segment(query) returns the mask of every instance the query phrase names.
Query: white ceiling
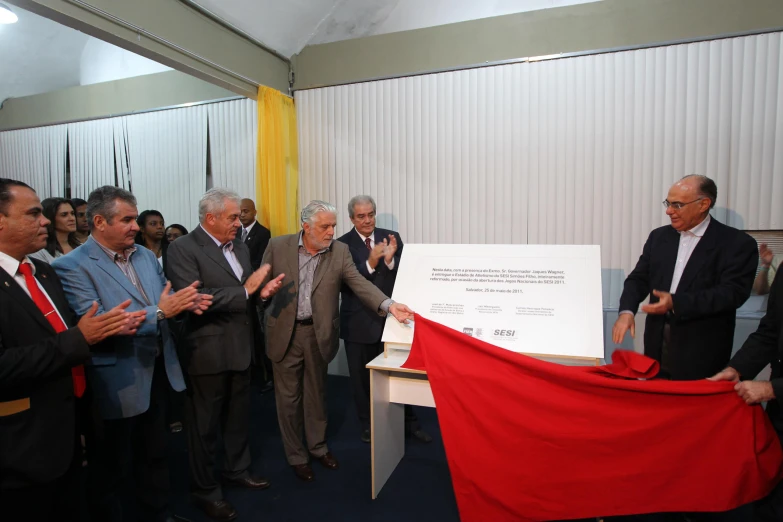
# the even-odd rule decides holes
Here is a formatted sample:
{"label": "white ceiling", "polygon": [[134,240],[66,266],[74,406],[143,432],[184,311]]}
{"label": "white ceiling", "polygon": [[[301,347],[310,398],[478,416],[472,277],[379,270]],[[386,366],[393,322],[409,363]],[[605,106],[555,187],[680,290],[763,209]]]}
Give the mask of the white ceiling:
{"label": "white ceiling", "polygon": [[596,0],[194,0],[200,5],[226,21],[234,25],[265,45],[288,57],[298,53],[305,46],[368,36],[428,27],[509,14],[600,1]]}
{"label": "white ceiling", "polygon": [[19,19],[16,24],[0,25],[0,103],[7,98],[36,94],[78,85],[80,81],[80,63],[82,51],[89,38],[87,35],[16,7],[10,6]]}
{"label": "white ceiling", "polygon": [[[307,45],[323,43],[427,27],[508,14],[599,1],[594,0],[266,0],[194,0],[199,4],[286,57],[294,55]],[[19,8],[10,6],[19,18],[18,24],[0,25],[0,102],[10,97],[26,96],[69,87],[139,75],[169,69],[156,63]]]}
{"label": "white ceiling", "polygon": [[170,68],[128,51],[12,5],[12,9],[19,19],[16,24],[0,25],[0,102],[8,98],[32,95],[80,85],[85,85],[164,71]]}

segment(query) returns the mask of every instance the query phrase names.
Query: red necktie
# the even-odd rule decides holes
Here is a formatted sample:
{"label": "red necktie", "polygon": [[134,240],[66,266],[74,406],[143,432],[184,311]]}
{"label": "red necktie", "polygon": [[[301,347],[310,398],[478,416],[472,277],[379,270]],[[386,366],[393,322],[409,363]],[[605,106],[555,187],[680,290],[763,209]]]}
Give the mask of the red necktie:
{"label": "red necktie", "polygon": [[372,250],[371,241],[370,237],[365,239],[365,244],[368,249],[368,250]]}
{"label": "red necktie", "polygon": [[[32,300],[57,333],[67,330],[67,328],[49,300],[41,291],[32,273],[32,265],[27,263],[20,263],[18,271],[23,275]],[[80,365],[72,368],[72,372],[74,391],[75,397],[82,397],[86,388],[86,383],[84,367]]]}

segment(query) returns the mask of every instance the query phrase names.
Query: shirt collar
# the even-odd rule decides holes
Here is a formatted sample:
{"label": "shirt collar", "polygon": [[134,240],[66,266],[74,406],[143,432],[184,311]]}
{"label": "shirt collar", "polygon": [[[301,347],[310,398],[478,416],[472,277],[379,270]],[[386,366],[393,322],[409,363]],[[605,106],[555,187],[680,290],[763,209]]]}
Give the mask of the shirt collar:
{"label": "shirt collar", "polygon": [[[19,268],[20,262],[14,258],[8,255],[3,252],[0,252],[0,267],[6,271],[13,278],[17,273]],[[22,262],[32,265],[32,272],[35,276],[36,270],[35,264],[31,262],[29,258],[26,255]]]}
{"label": "shirt collar", "polygon": [[246,231],[249,235],[249,233],[254,226],[255,226],[256,222],[255,219],[249,226],[245,228]]}
{"label": "shirt collar", "polygon": [[369,239],[374,242],[374,229],[372,235],[367,237],[363,235],[354,227],[354,229],[358,235],[359,235],[362,240],[362,241],[366,243],[366,239],[370,238]]}
{"label": "shirt collar", "polygon": [[130,247],[126,249],[121,253],[116,252],[107,247],[97,240],[96,240],[92,234],[88,239],[88,241],[92,240],[100,247],[113,262],[119,257],[124,261],[128,261],[133,253],[137,251],[135,245]]}
{"label": "shirt collar", "polygon": [[[199,226],[215,243],[222,250],[226,244],[227,243],[222,243],[205,229],[203,226],[199,225]],[[227,242],[231,244],[231,241]]]}
{"label": "shirt collar", "polygon": [[[309,253],[305,247],[304,248],[303,237],[303,230],[300,230],[298,244],[300,248],[305,250],[309,255]],[[316,255],[321,254],[327,251],[331,248],[331,243],[330,245],[323,249],[317,252]]]}
{"label": "shirt collar", "polygon": [[709,213],[706,218],[702,222],[686,232],[689,232],[695,236],[701,238],[704,234],[711,220]]}

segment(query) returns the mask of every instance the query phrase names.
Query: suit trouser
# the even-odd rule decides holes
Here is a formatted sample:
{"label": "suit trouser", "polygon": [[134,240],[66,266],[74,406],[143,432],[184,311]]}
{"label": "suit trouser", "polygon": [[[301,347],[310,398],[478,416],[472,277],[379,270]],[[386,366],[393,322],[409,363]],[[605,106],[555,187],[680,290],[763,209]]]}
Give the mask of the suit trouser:
{"label": "suit trouser", "polygon": [[16,489],[0,489],[0,519],[4,522],[49,521],[75,522],[81,520],[80,513],[80,497],[81,451],[77,460],[67,471],[63,476],[48,483]]}
{"label": "suit trouser", "polygon": [[190,375],[186,399],[186,421],[185,425],[188,443],[192,494],[210,501],[222,500],[223,496],[222,489],[215,476],[217,438],[220,430],[224,446],[225,461],[223,474],[226,478],[235,480],[248,477],[251,460],[248,435],[250,408],[250,368],[240,372],[224,372],[212,375]]}
{"label": "suit trouser", "polygon": [[[368,344],[345,341],[346,356],[348,363],[349,371],[357,413],[363,430],[370,430],[370,372],[366,365],[385,351],[382,342]],[[405,405],[405,427],[407,434],[420,429],[420,425],[411,405]]]}
{"label": "suit trouser", "polygon": [[97,421],[95,430],[89,465],[92,487],[95,493],[92,519],[104,522],[129,521],[129,510],[123,507],[122,497],[127,489],[128,477],[133,476],[140,520],[151,521],[164,518],[168,513],[170,485],[166,448],[168,432],[166,417],[166,405],[169,386],[162,355],[156,358],[150,395],[150,404],[147,411],[134,417]]}
{"label": "suit trouser", "polygon": [[[780,522],[783,518],[783,482],[781,480],[769,495],[754,504],[754,522]],[[780,414],[779,403],[777,408],[769,402],[767,409],[770,414],[770,418],[776,430],[782,446],[783,444],[783,418]]]}
{"label": "suit trouser", "polygon": [[[306,464],[310,460],[308,453],[316,457],[321,457],[327,453],[326,437],[327,421],[326,392],[325,388],[328,364],[320,353],[313,325],[296,325],[287,353],[281,361],[273,363],[275,394],[280,429],[287,460],[290,465]],[[303,431],[307,444],[307,450],[302,443]]]}

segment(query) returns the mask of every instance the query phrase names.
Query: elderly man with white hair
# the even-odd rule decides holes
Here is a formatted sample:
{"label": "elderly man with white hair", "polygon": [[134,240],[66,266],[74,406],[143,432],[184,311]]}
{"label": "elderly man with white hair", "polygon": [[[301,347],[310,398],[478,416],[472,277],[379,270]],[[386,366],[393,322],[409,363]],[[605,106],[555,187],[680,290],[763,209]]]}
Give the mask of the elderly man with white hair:
{"label": "elderly man with white hair", "polygon": [[[266,279],[282,280],[282,290],[272,298],[261,295],[265,308],[265,330],[268,355],[273,364],[277,411],[286,457],[298,478],[305,481],[313,481],[314,475],[309,463],[312,456],[328,469],[337,469],[339,464],[326,445],[327,412],[325,397],[325,388],[328,363],[336,356],[339,344],[339,295],[342,284],[349,286],[361,303],[381,315],[391,314],[400,322],[413,318],[413,313],[407,306],[394,302],[358,272],[347,246],[335,240],[336,208],[328,203],[316,200],[310,202],[301,212],[302,229],[299,233],[273,238],[268,245],[262,263],[271,267]],[[307,448],[302,443],[303,435],[307,442]]]}
{"label": "elderly man with white hair", "polygon": [[218,431],[222,435],[225,459],[223,470],[224,483],[234,486],[255,489],[266,489],[270,481],[250,475],[251,460],[248,441],[248,420],[250,412],[250,365],[253,342],[253,321],[257,321],[256,302],[257,298],[270,299],[280,287],[282,275],[264,284],[271,267],[267,265],[252,271],[248,247],[236,236],[240,226],[240,198],[236,193],[214,187],[202,197],[199,204],[199,227],[170,245],[168,252],[168,272],[174,289],[184,288],[196,280],[202,283],[201,293],[212,295],[212,305],[204,315],[189,314],[184,335],[183,366],[189,376],[186,411],[186,424],[191,474],[191,490],[193,501],[212,518],[218,520],[232,520],[238,516],[236,510],[224,498],[220,483],[216,481],[214,471]]}

